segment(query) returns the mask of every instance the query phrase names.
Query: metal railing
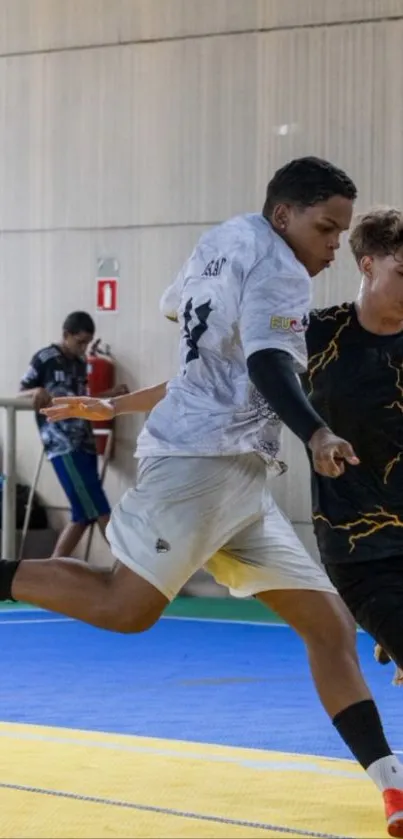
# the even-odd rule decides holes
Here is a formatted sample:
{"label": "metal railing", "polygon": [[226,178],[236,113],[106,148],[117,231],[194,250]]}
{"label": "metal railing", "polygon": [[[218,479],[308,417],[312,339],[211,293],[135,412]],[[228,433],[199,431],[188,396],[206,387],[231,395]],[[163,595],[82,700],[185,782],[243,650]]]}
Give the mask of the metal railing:
{"label": "metal railing", "polygon": [[[3,464],[2,473],[3,481],[1,527],[1,557],[8,559],[17,559],[16,529],[16,491],[17,477],[16,458],[17,446],[16,413],[20,411],[34,411],[31,401],[20,398],[0,398],[0,408],[5,412],[3,458]],[[29,525],[32,502],[37,485],[44,457],[43,448],[40,453],[28,501],[22,534],[20,554],[23,547]],[[100,477],[103,484],[110,459],[113,445],[113,431],[103,429],[94,429],[94,436],[106,436],[107,440]],[[91,547],[93,532],[93,528],[91,525],[86,552],[86,560],[88,558]]]}
{"label": "metal railing", "polygon": [[22,398],[0,398],[0,407],[4,412],[4,432],[3,465],[2,471],[3,477],[2,510],[1,527],[2,532],[1,545],[1,557],[9,559],[16,559],[16,553],[16,461],[17,438],[16,427],[16,413],[20,411],[33,411],[33,405]]}

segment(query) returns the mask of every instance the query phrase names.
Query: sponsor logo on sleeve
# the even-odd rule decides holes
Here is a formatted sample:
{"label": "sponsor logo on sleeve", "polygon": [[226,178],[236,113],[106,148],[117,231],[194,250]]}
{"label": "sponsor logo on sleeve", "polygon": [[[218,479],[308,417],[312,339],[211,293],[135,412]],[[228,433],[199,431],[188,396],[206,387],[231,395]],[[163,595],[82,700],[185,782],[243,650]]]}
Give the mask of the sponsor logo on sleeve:
{"label": "sponsor logo on sleeve", "polygon": [[278,316],[273,315],[270,320],[270,327],[275,331],[300,333],[306,331],[309,323],[308,317],[305,314],[302,318]]}

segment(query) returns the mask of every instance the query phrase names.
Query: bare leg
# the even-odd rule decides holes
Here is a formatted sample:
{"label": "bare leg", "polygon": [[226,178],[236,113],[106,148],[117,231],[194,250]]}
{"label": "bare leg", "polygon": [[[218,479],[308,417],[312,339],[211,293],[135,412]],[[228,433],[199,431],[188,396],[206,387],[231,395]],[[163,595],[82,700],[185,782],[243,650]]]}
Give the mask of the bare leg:
{"label": "bare leg", "polygon": [[403,837],[403,767],[393,754],[384,732],[381,718],[361,673],[355,646],[355,622],[342,601],[336,595],[310,591],[283,591],[279,592],[265,592],[258,597],[283,617],[285,621],[297,631],[305,643],[315,684],[322,702],[339,734],[362,767],[383,795],[388,831],[390,836]]}
{"label": "bare leg", "polygon": [[361,672],[355,645],[355,623],[351,615],[341,600],[334,594],[302,590],[290,591],[270,591],[259,594],[258,598],[282,617],[302,638],[306,646],[310,665],[315,684],[320,698],[329,715],[333,718],[341,711],[351,705],[372,698]]}
{"label": "bare leg", "polygon": [[69,522],[63,530],[58,539],[52,555],[53,558],[62,557],[67,557],[71,556],[87,528],[87,524],[79,522]]}
{"label": "bare leg", "polygon": [[102,515],[104,516],[100,516],[97,522],[99,529],[105,541],[107,541],[106,536],[106,529],[110,519],[110,515]]}
{"label": "bare leg", "polygon": [[168,602],[167,598],[153,586],[141,577],[118,562],[112,570],[107,571],[92,567],[81,561],[72,559],[51,559],[45,560],[29,560],[21,562],[14,577],[12,587],[12,595],[15,599],[54,611],[104,629],[123,633],[140,632],[149,628],[157,621]]}

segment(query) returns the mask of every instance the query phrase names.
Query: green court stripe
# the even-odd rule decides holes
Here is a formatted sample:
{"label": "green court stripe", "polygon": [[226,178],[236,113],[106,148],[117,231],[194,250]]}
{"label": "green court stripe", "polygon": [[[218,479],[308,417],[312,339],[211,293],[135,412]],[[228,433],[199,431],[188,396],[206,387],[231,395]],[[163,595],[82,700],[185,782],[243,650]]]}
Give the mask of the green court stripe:
{"label": "green court stripe", "polygon": [[283,623],[276,614],[255,599],[249,600],[238,600],[234,598],[213,598],[179,597],[167,607],[166,614],[177,617],[195,617],[207,619],[234,620],[250,622],[275,623]]}
{"label": "green court stripe", "polygon": [[[238,601],[232,598],[205,598],[179,597],[167,607],[165,614],[175,617],[194,617],[208,619],[233,620],[249,622],[276,623],[283,623],[276,615],[257,601],[253,600]],[[22,603],[0,603],[0,612],[34,608]]]}

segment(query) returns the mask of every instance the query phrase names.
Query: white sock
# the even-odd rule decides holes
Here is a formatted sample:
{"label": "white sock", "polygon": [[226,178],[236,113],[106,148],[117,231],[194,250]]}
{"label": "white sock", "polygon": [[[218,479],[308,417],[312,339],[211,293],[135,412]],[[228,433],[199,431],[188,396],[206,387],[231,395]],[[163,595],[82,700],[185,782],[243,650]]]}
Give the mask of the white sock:
{"label": "white sock", "polygon": [[368,775],[382,793],[385,789],[396,789],[403,790],[403,766],[394,754],[380,759],[371,764],[366,770]]}

